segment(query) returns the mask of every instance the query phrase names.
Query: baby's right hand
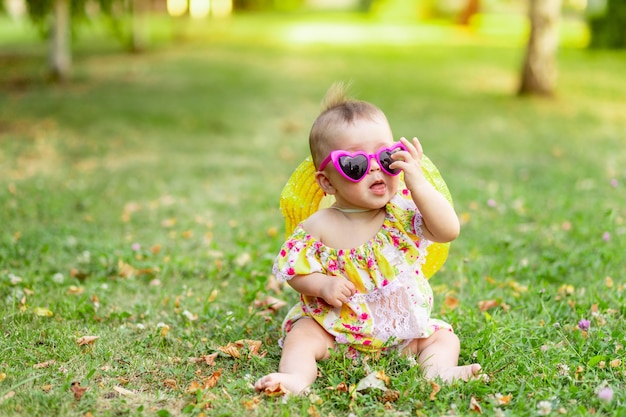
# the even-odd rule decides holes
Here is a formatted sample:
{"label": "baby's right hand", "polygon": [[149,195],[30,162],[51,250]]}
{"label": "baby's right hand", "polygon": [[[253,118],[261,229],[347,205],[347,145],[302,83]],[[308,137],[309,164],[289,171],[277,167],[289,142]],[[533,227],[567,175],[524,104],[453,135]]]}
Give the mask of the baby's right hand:
{"label": "baby's right hand", "polygon": [[354,284],[346,278],[334,276],[328,276],[325,284],[321,292],[321,297],[329,304],[334,307],[341,307],[356,292],[356,288]]}

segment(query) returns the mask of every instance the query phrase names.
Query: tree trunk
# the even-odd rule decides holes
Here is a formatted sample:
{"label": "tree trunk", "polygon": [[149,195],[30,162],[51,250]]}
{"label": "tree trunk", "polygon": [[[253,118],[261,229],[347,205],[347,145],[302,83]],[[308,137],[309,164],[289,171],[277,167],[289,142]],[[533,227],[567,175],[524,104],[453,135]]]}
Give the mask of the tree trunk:
{"label": "tree trunk", "polygon": [[557,75],[556,58],[556,52],[558,44],[558,27],[561,5],[561,0],[530,0],[530,16],[531,30],[522,72],[520,88],[517,94],[522,95],[533,95],[550,96],[554,95]]}
{"label": "tree trunk", "polygon": [[70,5],[69,0],[54,0],[53,5],[53,18],[51,31],[49,63],[52,79],[56,81],[64,81],[69,78],[71,69],[71,30]]}
{"label": "tree trunk", "polygon": [[468,26],[472,17],[479,12],[480,8],[480,0],[468,0],[466,7],[462,11],[458,18],[458,23],[464,26]]}
{"label": "tree trunk", "polygon": [[130,36],[130,51],[136,53],[143,52],[146,44],[146,35],[145,20],[146,6],[143,0],[129,0],[129,10],[131,22],[130,23],[131,27]]}

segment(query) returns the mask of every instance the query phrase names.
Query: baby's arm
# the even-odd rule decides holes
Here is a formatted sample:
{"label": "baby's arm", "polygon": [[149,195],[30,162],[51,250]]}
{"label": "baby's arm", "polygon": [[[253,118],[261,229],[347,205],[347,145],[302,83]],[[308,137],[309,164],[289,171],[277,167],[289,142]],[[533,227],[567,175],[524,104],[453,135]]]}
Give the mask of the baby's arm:
{"label": "baby's arm", "polygon": [[408,152],[400,152],[393,157],[400,158],[390,166],[393,168],[401,168],[404,173],[404,179],[407,187],[411,193],[412,197],[422,216],[424,237],[435,242],[449,242],[455,239],[460,231],[460,225],[458,217],[453,207],[443,195],[427,180],[423,173],[421,163],[423,152],[419,139],[414,138],[412,143],[402,137],[401,142],[407,147]]}
{"label": "baby's arm", "polygon": [[304,295],[323,298],[329,304],[334,307],[340,307],[355,293],[356,289],[355,285],[346,278],[335,276],[330,276],[320,273],[312,273],[305,275],[299,275],[291,278],[288,282],[292,288]]}

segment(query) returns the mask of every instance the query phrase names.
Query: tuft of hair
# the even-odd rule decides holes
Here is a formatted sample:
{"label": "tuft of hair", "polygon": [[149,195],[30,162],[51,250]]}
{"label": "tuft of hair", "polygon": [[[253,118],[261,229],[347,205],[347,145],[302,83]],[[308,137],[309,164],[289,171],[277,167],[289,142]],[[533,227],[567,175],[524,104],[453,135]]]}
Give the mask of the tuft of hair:
{"label": "tuft of hair", "polygon": [[331,86],[327,91],[322,102],[322,113],[333,108],[341,106],[350,101],[354,101],[348,96],[348,91],[352,83],[345,83],[340,81],[332,84]]}
{"label": "tuft of hair", "polygon": [[343,82],[334,82],[327,91],[322,102],[322,110],[313,124],[309,136],[309,141],[310,149],[314,164],[317,168],[322,160],[330,151],[332,140],[344,126],[349,125],[360,119],[371,119],[382,118],[386,120],[383,112],[378,107],[371,103],[350,98],[347,93],[350,85]]}

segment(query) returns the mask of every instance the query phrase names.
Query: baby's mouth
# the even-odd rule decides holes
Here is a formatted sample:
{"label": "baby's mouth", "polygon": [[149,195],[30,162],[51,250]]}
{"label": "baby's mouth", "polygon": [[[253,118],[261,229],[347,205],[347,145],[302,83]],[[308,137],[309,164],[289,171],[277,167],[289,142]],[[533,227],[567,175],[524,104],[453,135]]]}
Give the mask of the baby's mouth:
{"label": "baby's mouth", "polygon": [[382,180],[377,180],[379,181],[375,181],[370,187],[371,190],[374,191],[384,191],[386,187],[386,185],[384,181]]}

